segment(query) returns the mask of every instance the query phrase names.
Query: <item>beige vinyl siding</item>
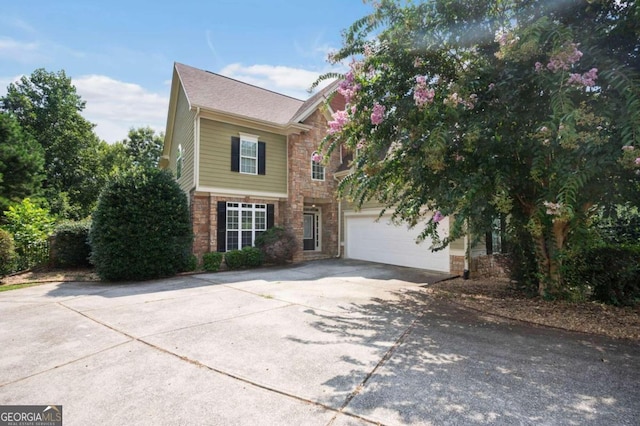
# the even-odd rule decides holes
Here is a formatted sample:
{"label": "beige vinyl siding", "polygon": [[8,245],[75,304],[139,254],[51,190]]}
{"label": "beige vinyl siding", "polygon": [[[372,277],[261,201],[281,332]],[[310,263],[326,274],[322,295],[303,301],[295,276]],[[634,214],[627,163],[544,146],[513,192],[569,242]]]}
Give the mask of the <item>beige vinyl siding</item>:
{"label": "beige vinyl siding", "polygon": [[[200,123],[200,141],[199,186],[210,188],[220,188],[238,190],[249,193],[253,191],[287,194],[287,159],[286,136],[201,118]],[[240,133],[250,134],[258,136],[258,141],[266,143],[266,175],[250,175],[231,171],[231,136],[238,137]]]}
{"label": "beige vinyl siding", "polygon": [[181,85],[180,87],[177,101],[175,121],[173,132],[173,138],[171,146],[170,162],[169,166],[175,177],[177,172],[177,159],[179,146],[182,145],[183,155],[182,173],[178,181],[181,188],[187,193],[194,187],[194,123],[195,111],[190,111],[187,98]]}

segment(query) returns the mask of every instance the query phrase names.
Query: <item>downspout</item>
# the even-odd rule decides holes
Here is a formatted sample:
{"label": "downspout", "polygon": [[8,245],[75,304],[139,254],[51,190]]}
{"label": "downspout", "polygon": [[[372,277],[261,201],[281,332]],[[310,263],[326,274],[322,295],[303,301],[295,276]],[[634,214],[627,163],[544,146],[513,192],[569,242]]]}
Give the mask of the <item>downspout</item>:
{"label": "downspout", "polygon": [[196,109],[196,114],[194,118],[194,177],[194,191],[198,191],[199,183],[199,169],[200,139],[199,129],[200,109],[199,105]]}
{"label": "downspout", "polygon": [[[336,258],[340,258],[341,256],[341,251],[342,245],[341,236],[342,214],[341,212],[342,198],[338,199],[338,215],[337,219],[338,224],[337,245],[337,253],[335,257]],[[334,175],[333,177],[336,182],[338,182],[338,178]]]}
{"label": "downspout", "polygon": [[464,250],[465,254],[464,259],[464,264],[463,279],[468,280],[470,277],[470,263],[471,251],[469,234],[468,227],[465,233],[464,240]]}

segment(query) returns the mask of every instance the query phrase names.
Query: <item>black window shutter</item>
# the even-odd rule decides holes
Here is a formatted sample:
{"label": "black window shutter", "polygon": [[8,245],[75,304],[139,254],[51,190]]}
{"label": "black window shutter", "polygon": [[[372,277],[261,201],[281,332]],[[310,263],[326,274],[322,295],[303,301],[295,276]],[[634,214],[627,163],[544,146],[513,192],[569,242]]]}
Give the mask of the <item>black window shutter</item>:
{"label": "black window shutter", "polygon": [[217,252],[226,252],[226,202],[222,201],[218,201],[217,206]]}
{"label": "black window shutter", "polygon": [[266,173],[266,143],[264,142],[258,142],[258,174],[261,175],[265,175]]}
{"label": "black window shutter", "polygon": [[239,172],[240,154],[240,138],[231,136],[231,172]]}
{"label": "black window shutter", "polygon": [[267,204],[267,229],[271,228],[275,225],[274,220],[275,219],[274,204]]}

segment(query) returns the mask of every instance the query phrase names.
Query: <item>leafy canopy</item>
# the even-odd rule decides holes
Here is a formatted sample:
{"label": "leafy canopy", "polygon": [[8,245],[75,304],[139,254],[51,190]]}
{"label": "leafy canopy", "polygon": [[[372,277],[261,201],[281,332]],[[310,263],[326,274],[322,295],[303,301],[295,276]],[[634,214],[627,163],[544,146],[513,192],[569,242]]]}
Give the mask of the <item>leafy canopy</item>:
{"label": "leafy canopy", "polygon": [[42,148],[36,141],[23,131],[15,118],[6,113],[0,113],[0,213],[6,211],[9,206],[19,202],[24,198],[37,196],[40,192],[43,175],[44,154]]}
{"label": "leafy canopy", "polygon": [[[340,192],[358,204],[375,199],[394,212],[394,217],[414,225],[426,221],[423,237],[432,237],[436,249],[467,233],[483,236],[497,217],[509,217],[508,232],[512,242],[520,246],[523,261],[534,257],[533,274],[541,293],[554,293],[562,283],[557,256],[567,247],[580,242],[574,237],[587,225],[597,205],[623,202],[639,188],[637,172],[640,168],[640,81],[638,77],[638,37],[638,7],[635,3],[602,1],[436,0],[415,4],[380,0],[372,14],[354,23],[344,34],[344,46],[330,58],[334,61],[351,60],[347,74],[323,76],[343,78],[338,91],[346,100],[345,110],[335,112],[322,148],[329,152],[342,144],[356,153],[352,174],[341,182]],[[442,216],[454,218],[447,237],[437,233]]]}

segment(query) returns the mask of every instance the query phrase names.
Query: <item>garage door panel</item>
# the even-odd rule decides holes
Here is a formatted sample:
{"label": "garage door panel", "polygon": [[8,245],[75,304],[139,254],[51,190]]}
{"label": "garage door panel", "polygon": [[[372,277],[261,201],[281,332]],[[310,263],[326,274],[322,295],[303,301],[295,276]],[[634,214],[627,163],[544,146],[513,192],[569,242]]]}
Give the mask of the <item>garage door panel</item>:
{"label": "garage door panel", "polygon": [[[430,250],[431,242],[429,238],[420,244],[416,244],[416,240],[423,228],[418,225],[414,229],[410,229],[405,225],[396,225],[390,222],[390,217],[383,217],[376,221],[377,216],[361,214],[345,216],[345,229],[346,233],[345,248],[345,254],[348,258],[364,260],[397,265],[449,272],[449,249],[436,252]],[[446,217],[440,224],[441,229],[448,230],[448,220]]]}

